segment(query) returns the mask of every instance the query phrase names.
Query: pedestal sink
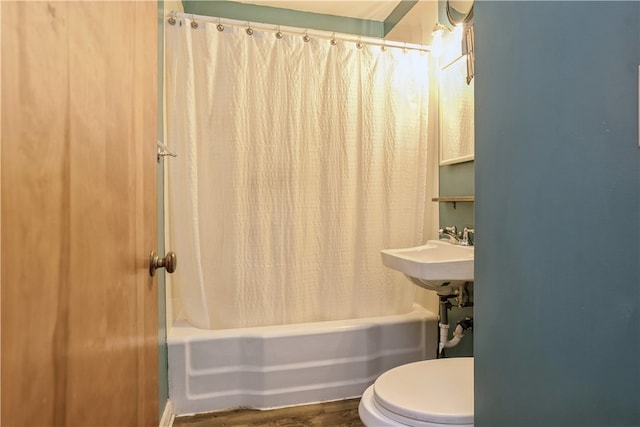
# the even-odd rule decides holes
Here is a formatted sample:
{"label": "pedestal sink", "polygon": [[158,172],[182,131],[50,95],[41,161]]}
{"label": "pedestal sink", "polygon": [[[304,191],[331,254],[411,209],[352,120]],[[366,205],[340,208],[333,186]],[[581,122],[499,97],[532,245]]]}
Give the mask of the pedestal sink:
{"label": "pedestal sink", "polygon": [[452,294],[458,286],[474,280],[474,247],[458,245],[442,240],[430,240],[424,245],[410,248],[381,250],[382,261],[385,266],[403,273],[417,285],[429,290],[433,290],[442,295]]}

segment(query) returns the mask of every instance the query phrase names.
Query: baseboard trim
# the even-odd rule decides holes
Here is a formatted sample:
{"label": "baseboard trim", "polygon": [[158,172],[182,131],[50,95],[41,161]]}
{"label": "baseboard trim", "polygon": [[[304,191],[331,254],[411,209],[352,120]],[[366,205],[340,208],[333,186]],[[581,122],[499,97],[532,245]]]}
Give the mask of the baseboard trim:
{"label": "baseboard trim", "polygon": [[159,427],[172,427],[175,418],[175,414],[173,408],[173,406],[171,400],[167,400],[163,414],[159,424]]}

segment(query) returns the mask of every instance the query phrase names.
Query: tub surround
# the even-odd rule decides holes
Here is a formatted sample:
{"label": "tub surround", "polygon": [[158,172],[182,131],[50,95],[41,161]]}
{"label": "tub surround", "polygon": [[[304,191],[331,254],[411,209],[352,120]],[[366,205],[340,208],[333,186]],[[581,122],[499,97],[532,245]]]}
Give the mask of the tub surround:
{"label": "tub surround", "polygon": [[381,374],[396,366],[416,361],[435,358],[437,341],[437,315],[415,304],[413,311],[407,314],[360,319],[238,329],[214,330],[202,330],[183,323],[175,324],[168,332],[169,374],[170,394],[175,413],[180,415],[215,411],[239,407],[265,409],[358,397]]}

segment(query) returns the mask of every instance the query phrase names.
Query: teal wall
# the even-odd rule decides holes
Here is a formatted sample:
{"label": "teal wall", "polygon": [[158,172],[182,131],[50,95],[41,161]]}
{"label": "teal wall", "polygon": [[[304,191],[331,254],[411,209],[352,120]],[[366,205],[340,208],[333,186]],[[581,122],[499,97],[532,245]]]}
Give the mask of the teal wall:
{"label": "teal wall", "polygon": [[[166,317],[166,289],[164,269],[160,269],[158,273],[158,340],[159,344],[158,353],[159,391],[159,415],[162,416],[168,397],[168,359]],[[158,140],[164,142],[164,123],[163,116],[164,94],[163,88],[164,40],[164,0],[158,0],[158,36],[157,51],[158,59],[157,74],[158,78],[157,133]],[[157,167],[157,191],[158,227],[157,231],[158,237],[158,253],[164,254],[164,176],[163,161]]]}
{"label": "teal wall", "polygon": [[337,32],[349,34],[357,34],[369,37],[384,37],[406,14],[417,2],[417,0],[402,0],[390,15],[383,21],[376,21],[299,11],[288,9],[247,4],[225,0],[192,0],[183,2],[185,13],[264,23],[287,26]]}
{"label": "teal wall", "polygon": [[[439,194],[441,197],[452,196],[472,196],[475,194],[474,181],[474,161],[444,166],[440,166],[439,177]],[[465,227],[473,228],[474,224],[474,208],[475,204],[471,202],[456,202],[455,205],[450,202],[445,203],[440,203],[439,209],[440,221],[440,227],[456,225],[460,231]]]}
{"label": "teal wall", "polygon": [[570,2],[480,1],[475,6],[476,68],[476,134],[475,181],[476,187],[475,344],[475,425],[479,427],[524,426],[640,426],[640,202],[640,151],[638,147],[638,65],[640,61],[640,2]]}

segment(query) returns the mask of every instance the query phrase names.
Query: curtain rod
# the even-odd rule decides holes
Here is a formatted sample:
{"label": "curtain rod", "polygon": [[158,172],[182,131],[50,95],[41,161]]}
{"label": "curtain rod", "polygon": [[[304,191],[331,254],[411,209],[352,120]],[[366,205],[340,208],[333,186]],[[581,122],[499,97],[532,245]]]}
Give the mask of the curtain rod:
{"label": "curtain rod", "polygon": [[398,48],[426,52],[430,52],[432,48],[420,44],[408,43],[387,40],[383,38],[364,37],[357,35],[310,29],[270,24],[216,17],[204,16],[172,11],[168,15],[169,23],[175,25],[175,18],[190,19],[194,23],[201,22],[215,23],[224,28],[224,25],[246,28],[248,33],[256,29],[266,32],[271,32],[277,35],[285,34],[331,40],[332,44],[337,40],[384,47]]}

